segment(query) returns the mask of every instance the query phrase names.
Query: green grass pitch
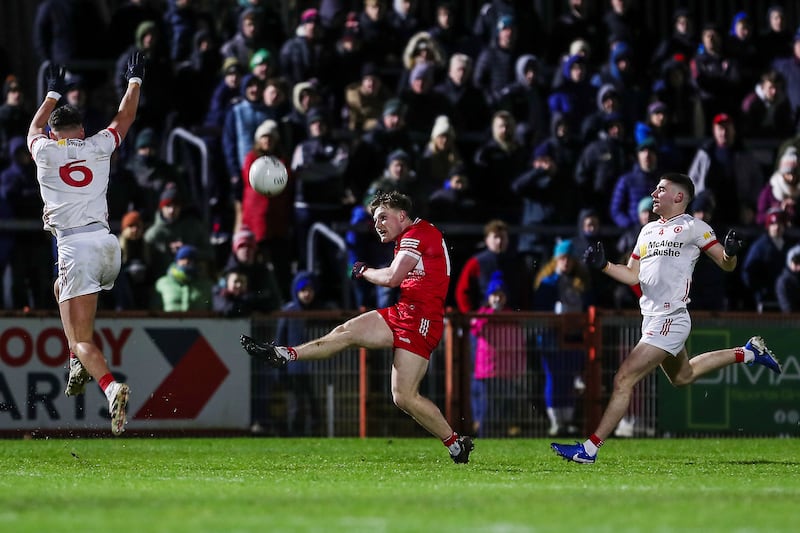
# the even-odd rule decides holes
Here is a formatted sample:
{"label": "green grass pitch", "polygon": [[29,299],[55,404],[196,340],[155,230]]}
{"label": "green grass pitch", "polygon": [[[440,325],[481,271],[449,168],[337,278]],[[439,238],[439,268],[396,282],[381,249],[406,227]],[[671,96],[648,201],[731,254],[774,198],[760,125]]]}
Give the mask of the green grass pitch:
{"label": "green grass pitch", "polygon": [[800,439],[691,439],[609,440],[595,465],[579,465],[556,458],[546,440],[478,440],[469,465],[454,465],[436,439],[274,439],[268,438],[156,439],[122,438],[114,439],[4,440],[0,445],[0,532],[233,532],[511,532],[686,532],[795,532],[800,528]]}

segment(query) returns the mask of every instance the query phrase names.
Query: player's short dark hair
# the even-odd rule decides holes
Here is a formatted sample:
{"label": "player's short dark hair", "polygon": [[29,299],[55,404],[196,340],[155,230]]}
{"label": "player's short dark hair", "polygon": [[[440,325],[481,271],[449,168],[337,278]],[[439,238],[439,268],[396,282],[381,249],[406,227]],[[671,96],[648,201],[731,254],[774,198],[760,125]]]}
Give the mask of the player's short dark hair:
{"label": "player's short dark hair", "polygon": [[75,106],[67,104],[57,108],[51,113],[48,122],[50,129],[56,131],[74,128],[82,126],[82,116],[79,110]]}
{"label": "player's short dark hair", "polygon": [[680,186],[685,189],[689,196],[687,200],[687,205],[695,196],[695,189],[693,181],[688,175],[673,172],[664,174],[662,178]]}
{"label": "player's short dark hair", "polygon": [[370,214],[374,214],[377,209],[382,206],[392,209],[396,209],[406,211],[407,213],[411,213],[413,206],[411,198],[397,191],[392,191],[388,192],[378,191],[368,207]]}

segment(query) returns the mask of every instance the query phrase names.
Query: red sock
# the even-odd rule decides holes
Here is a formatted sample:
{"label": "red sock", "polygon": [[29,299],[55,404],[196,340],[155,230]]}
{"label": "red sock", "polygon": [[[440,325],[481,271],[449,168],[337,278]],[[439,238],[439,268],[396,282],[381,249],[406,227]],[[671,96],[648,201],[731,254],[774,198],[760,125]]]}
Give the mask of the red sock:
{"label": "red sock", "polygon": [[103,376],[98,380],[98,384],[104,392],[108,386],[113,382],[114,382],[114,378],[112,374],[109,372]]}
{"label": "red sock", "polygon": [[742,347],[739,347],[735,348],[735,361],[738,363],[744,362],[745,355],[744,350]]}
{"label": "red sock", "polygon": [[70,359],[76,359],[77,357],[74,352],[70,351],[69,356]]}
{"label": "red sock", "polygon": [[452,435],[444,439],[442,439],[442,441],[445,447],[449,447],[457,441],[458,437],[459,437],[457,433],[453,432]]}
{"label": "red sock", "polygon": [[603,440],[599,438],[596,434],[593,434],[589,436],[589,440],[598,448],[602,446],[604,442]]}
{"label": "red sock", "polygon": [[287,347],[287,351],[288,351],[290,357],[290,361],[296,361],[297,359],[297,353],[294,347]]}

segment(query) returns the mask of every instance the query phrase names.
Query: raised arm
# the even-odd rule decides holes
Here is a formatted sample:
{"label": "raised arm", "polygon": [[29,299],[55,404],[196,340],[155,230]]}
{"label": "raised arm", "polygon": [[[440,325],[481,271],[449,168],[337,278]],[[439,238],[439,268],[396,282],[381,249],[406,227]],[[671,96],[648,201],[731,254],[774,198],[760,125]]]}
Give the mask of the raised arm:
{"label": "raised arm", "polygon": [[140,89],[145,73],[144,60],[144,56],[138,52],[134,52],[129,59],[125,76],[128,82],[127,90],[123,96],[117,113],[108,127],[114,129],[122,140],[129,130],[135,118],[138,106],[140,93]]}
{"label": "raised arm", "polygon": [[55,108],[62,95],[66,92],[65,71],[64,67],[56,64],[50,64],[46,73],[46,79],[48,92],[44,100],[34,115],[29,127],[28,136],[28,146],[30,147],[30,137],[45,134],[45,128],[49,119],[50,115]]}

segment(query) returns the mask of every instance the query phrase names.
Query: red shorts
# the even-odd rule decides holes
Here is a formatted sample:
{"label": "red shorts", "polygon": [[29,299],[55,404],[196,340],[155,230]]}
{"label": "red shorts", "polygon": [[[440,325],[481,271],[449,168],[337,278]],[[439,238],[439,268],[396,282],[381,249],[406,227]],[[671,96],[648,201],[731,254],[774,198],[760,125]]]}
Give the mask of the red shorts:
{"label": "red shorts", "polygon": [[443,334],[443,318],[431,319],[418,316],[413,304],[399,303],[393,306],[377,310],[392,331],[394,340],[393,348],[402,348],[428,360],[432,352],[437,346]]}

